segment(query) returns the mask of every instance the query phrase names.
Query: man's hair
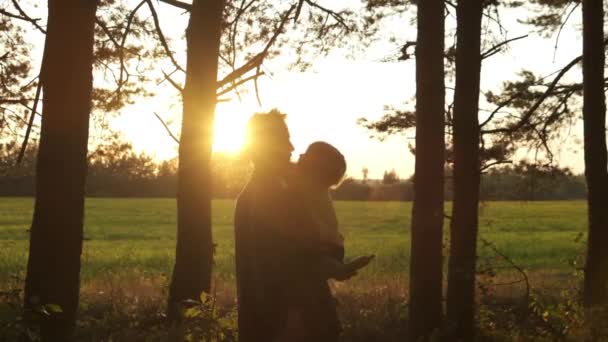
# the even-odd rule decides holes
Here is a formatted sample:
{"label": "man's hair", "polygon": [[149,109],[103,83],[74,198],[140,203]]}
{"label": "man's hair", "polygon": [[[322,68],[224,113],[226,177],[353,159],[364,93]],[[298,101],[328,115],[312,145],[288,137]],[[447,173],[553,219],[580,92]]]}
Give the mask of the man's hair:
{"label": "man's hair", "polygon": [[247,143],[250,149],[254,150],[258,147],[263,146],[268,142],[273,140],[271,138],[286,128],[285,120],[286,114],[281,113],[278,109],[275,108],[266,113],[255,113],[249,120],[247,124]]}
{"label": "man's hair", "polygon": [[324,185],[331,186],[339,185],[345,175],[346,169],[346,162],[344,157],[340,151],[329,143],[320,141],[310,144],[306,151],[307,162],[308,171],[314,174]]}

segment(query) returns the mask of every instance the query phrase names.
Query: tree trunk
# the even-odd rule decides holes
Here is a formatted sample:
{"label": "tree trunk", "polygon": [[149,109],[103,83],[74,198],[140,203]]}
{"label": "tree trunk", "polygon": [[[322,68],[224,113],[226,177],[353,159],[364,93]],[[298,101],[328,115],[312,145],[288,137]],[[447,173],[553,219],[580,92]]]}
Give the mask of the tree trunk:
{"label": "tree trunk", "polygon": [[[25,307],[29,312],[26,316],[29,324],[40,325],[43,341],[71,341],[78,307],[80,262],[82,247],[85,185],[89,119],[91,108],[93,48],[95,15],[98,1],[64,0],[49,0],[48,5],[48,22],[41,78],[44,93],[42,118],[36,177],[36,199],[31,229],[29,253],[25,286]],[[41,315],[41,322],[32,313],[47,304],[59,305],[62,311],[49,316]]]}
{"label": "tree trunk", "polygon": [[584,101],[583,108],[584,130],[585,172],[588,190],[588,217],[589,223],[588,246],[585,269],[584,290],[584,304],[588,307],[608,303],[607,287],[608,283],[608,231],[608,212],[606,208],[608,201],[608,180],[606,134],[606,110],[604,88],[604,74],[605,58],[603,46],[604,36],[603,28],[604,18],[603,1],[597,0],[583,0],[583,71]]}
{"label": "tree trunk", "polygon": [[442,235],[444,195],[444,166],[445,154],[444,131],[444,106],[445,98],[444,75],[444,2],[440,0],[418,1],[418,34],[416,52],[416,153],[414,192],[414,200],[412,212],[411,235],[410,296],[409,314],[410,322],[411,341],[427,340],[440,328],[442,316]]}
{"label": "tree trunk", "polygon": [[454,192],[451,227],[450,252],[448,275],[447,312],[449,334],[453,340],[474,341],[474,306],[477,238],[478,226],[478,210],[480,179],[479,146],[479,124],[478,120],[481,62],[481,52],[480,47],[483,0],[459,0],[457,6],[456,84],[454,98],[453,124],[454,164]]}
{"label": "tree trunk", "polygon": [[211,180],[210,165],[213,137],[213,126],[216,98],[218,63],[224,0],[195,0],[192,6],[189,23],[186,33],[187,43],[187,61],[186,82],[183,94],[183,117],[179,151],[177,209],[178,213],[176,259],[170,288],[168,312],[170,319],[178,318],[179,303],[185,300],[199,300],[201,293],[210,291],[214,247],[211,229]]}

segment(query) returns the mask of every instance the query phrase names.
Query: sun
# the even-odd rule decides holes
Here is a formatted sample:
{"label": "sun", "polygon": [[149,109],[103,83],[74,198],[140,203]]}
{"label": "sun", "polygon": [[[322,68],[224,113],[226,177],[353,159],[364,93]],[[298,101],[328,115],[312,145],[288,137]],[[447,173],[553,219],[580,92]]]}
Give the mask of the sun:
{"label": "sun", "polygon": [[238,154],[243,148],[245,144],[245,128],[248,116],[242,115],[236,115],[232,113],[227,113],[218,108],[219,109],[216,114],[214,126],[214,134],[213,151],[232,154]]}

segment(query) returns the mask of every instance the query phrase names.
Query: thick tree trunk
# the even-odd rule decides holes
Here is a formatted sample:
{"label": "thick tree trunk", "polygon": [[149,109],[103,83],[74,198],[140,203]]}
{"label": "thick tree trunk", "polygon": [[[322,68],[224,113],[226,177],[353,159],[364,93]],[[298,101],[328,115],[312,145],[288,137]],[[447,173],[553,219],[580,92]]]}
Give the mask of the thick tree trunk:
{"label": "thick tree trunk", "polygon": [[36,174],[36,198],[31,232],[25,291],[25,306],[27,310],[38,310],[40,305],[55,304],[60,306],[62,312],[53,314],[49,317],[42,315],[42,321],[36,320],[30,313],[26,316],[31,324],[40,324],[43,341],[70,341],[75,323],[79,294],[80,259],[82,247],[85,185],[89,119],[91,107],[93,50],[95,14],[98,1],[64,0],[49,0],[48,5],[48,22],[41,78],[44,92],[41,131]]}
{"label": "thick tree trunk", "polygon": [[202,292],[208,292],[210,288],[214,249],[211,228],[211,182],[210,165],[213,137],[213,125],[216,100],[218,61],[224,0],[195,0],[192,6],[189,23],[186,33],[187,43],[187,61],[186,82],[183,94],[183,117],[179,151],[179,160],[177,206],[178,213],[176,259],[170,288],[168,313],[171,320],[179,317],[177,315],[180,302],[187,299],[198,300]]}
{"label": "thick tree trunk", "polygon": [[583,67],[584,101],[583,110],[584,128],[585,173],[588,189],[588,213],[589,227],[587,256],[585,269],[584,290],[584,302],[587,307],[608,303],[608,212],[605,208],[608,204],[608,184],[606,130],[606,110],[604,88],[604,68],[605,64],[604,45],[604,19],[603,0],[583,0]]}
{"label": "thick tree trunk", "polygon": [[480,181],[479,144],[479,124],[478,120],[481,62],[481,54],[480,47],[483,0],[459,0],[457,6],[456,86],[454,95],[453,126],[454,161],[454,192],[451,227],[450,252],[448,275],[447,310],[448,330],[453,340],[473,341],[474,337],[474,305],[479,192]]}
{"label": "thick tree trunk", "polygon": [[444,76],[444,2],[440,0],[418,1],[418,33],[416,53],[416,157],[414,191],[414,200],[412,212],[411,235],[410,301],[409,309],[411,341],[427,340],[441,325],[442,313],[442,235],[444,196],[444,164],[445,154],[444,131],[444,105],[445,99]]}

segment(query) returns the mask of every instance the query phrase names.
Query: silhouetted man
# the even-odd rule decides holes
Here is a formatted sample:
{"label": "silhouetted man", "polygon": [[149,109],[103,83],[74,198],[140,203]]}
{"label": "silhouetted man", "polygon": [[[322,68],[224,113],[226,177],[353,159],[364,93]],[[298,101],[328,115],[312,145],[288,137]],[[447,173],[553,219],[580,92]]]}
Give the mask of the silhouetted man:
{"label": "silhouetted man", "polygon": [[285,115],[275,110],[267,114],[255,114],[248,123],[248,138],[247,152],[254,166],[254,173],[237,200],[235,215],[235,241],[239,342],[285,342],[311,341],[322,342],[337,341],[340,330],[334,303],[326,281],[330,278],[345,280],[356,274],[357,264],[327,263],[321,248],[319,227],[312,219],[297,192],[290,188],[290,179],[293,175],[290,157],[293,150],[288,129],[284,121]]}
{"label": "silhouetted man", "polygon": [[247,152],[254,166],[254,171],[250,180],[237,199],[235,214],[235,242],[238,313],[239,342],[274,342],[286,325],[288,299],[289,275],[286,269],[285,257],[288,253],[286,226],[287,220],[289,195],[287,185],[287,179],[290,167],[290,157],[293,150],[288,129],[284,121],[284,115],[275,110],[267,114],[254,114],[248,124],[248,139]]}

